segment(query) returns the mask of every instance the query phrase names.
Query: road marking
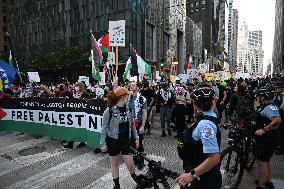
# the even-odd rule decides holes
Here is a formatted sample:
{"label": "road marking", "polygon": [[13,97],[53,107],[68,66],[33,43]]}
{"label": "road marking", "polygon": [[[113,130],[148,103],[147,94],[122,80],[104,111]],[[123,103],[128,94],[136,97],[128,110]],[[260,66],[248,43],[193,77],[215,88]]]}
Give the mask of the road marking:
{"label": "road marking", "polygon": [[14,151],[22,149],[28,147],[36,145],[42,143],[52,140],[51,138],[47,137],[43,137],[38,139],[33,139],[26,141],[21,142],[14,144],[2,147],[1,149],[0,147],[0,153],[3,154],[7,153],[11,151]]}
{"label": "road marking", "polygon": [[55,153],[44,152],[32,155],[16,158],[11,161],[10,161],[0,164],[0,176],[10,172],[12,172],[16,170],[43,160],[54,157],[54,156],[65,153],[65,152],[69,150],[65,149],[57,149],[55,152]]}
{"label": "road marking", "polygon": [[102,160],[107,158],[107,156],[105,155],[100,154],[94,155],[95,154],[91,151],[92,152],[85,153],[77,157],[46,170],[30,177],[26,179],[13,184],[6,188],[9,189],[20,188],[35,189],[42,188],[46,186],[46,185],[50,185],[59,182],[88,168]]}

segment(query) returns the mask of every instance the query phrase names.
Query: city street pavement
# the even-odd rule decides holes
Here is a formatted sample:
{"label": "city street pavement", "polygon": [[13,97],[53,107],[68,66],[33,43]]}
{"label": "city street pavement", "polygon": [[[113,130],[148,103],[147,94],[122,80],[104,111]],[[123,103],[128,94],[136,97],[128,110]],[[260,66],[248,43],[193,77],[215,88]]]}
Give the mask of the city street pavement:
{"label": "city street pavement", "polygon": [[[33,189],[37,188],[46,189],[63,189],[67,188],[90,189],[112,189],[112,180],[108,156],[100,153],[95,155],[92,149],[86,146],[78,149],[63,149],[59,140],[54,140],[48,137],[39,137],[16,132],[12,132],[0,131],[0,189],[7,189],[23,188]],[[178,172],[182,172],[182,164],[177,154],[176,147],[176,139],[168,136],[163,138],[160,137],[161,132],[159,128],[160,123],[156,119],[151,136],[145,136],[145,149],[150,158],[156,160],[161,161],[163,166],[170,169]],[[273,159],[273,181],[277,189],[284,189],[284,156],[274,156]],[[132,180],[124,164],[120,164],[120,180],[122,189],[130,189],[135,188],[135,184]],[[257,176],[257,171],[255,167],[250,173],[245,172],[240,189],[255,189],[254,181]],[[226,132],[223,130],[222,139],[222,148],[226,147]],[[170,188],[178,188],[174,181],[169,178]]]}

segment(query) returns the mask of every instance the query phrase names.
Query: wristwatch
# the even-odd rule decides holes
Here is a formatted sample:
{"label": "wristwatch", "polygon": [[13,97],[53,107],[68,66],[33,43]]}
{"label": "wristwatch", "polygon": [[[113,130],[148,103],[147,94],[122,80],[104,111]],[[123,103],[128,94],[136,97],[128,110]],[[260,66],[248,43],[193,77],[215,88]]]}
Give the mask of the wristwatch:
{"label": "wristwatch", "polygon": [[190,172],[192,176],[198,180],[200,180],[200,178],[196,173],[194,169],[193,168]]}

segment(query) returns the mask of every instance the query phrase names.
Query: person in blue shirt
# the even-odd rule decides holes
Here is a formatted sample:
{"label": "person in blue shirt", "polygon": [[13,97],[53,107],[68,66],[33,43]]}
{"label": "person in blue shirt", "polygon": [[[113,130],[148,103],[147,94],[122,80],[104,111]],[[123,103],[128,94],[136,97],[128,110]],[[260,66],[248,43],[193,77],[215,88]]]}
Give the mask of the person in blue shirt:
{"label": "person in blue shirt", "polygon": [[[274,99],[275,105],[277,105],[278,108],[279,106],[279,113],[281,117],[282,120],[284,120],[284,83],[282,80],[274,85],[276,95]],[[284,153],[284,125],[282,122],[279,127],[280,138],[279,143],[279,147],[278,145],[276,152],[275,150],[275,154],[279,155],[283,155]]]}
{"label": "person in blue shirt", "polygon": [[254,181],[257,185],[256,189],[262,189],[266,188],[270,189],[274,189],[273,183],[271,182],[272,176],[272,168],[271,159],[273,155],[275,149],[277,145],[278,132],[278,128],[282,121],[280,116],[278,107],[274,104],[273,99],[274,95],[272,87],[262,87],[254,93],[257,97],[257,101],[260,105],[260,106],[257,112],[256,121],[257,119],[256,126],[257,130],[255,132],[256,137],[255,138],[256,145],[255,146],[255,151],[256,161],[259,172],[259,180]]}
{"label": "person in blue shirt", "polygon": [[[181,174],[175,181],[183,188],[194,189],[217,189],[221,188],[222,181],[219,162],[220,164],[220,141],[221,137],[220,132],[218,126],[218,120],[216,115],[212,109],[212,103],[214,99],[215,95],[214,90],[210,87],[202,87],[197,89],[191,94],[191,98],[193,101],[194,108],[197,113],[195,117],[197,121],[189,128],[187,128],[184,134],[185,147],[183,157],[179,154],[183,161],[185,173]],[[189,184],[190,182],[190,186],[186,186]]]}

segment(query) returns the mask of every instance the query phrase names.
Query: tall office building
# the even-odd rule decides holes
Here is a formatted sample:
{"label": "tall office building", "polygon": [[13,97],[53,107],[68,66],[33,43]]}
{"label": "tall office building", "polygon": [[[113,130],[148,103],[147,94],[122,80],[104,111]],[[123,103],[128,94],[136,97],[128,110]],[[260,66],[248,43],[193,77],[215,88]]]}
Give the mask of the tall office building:
{"label": "tall office building", "polygon": [[249,45],[253,47],[258,47],[258,45],[261,49],[262,47],[262,40],[263,42],[262,34],[262,30],[257,30],[259,31],[249,31],[248,35]]}
{"label": "tall office building", "polygon": [[274,41],[272,59],[273,69],[273,73],[276,74],[283,73],[284,69],[284,4],[283,0],[276,0],[275,11],[275,26]]}
{"label": "tall office building", "polygon": [[218,42],[219,20],[219,0],[188,0],[187,3],[187,14],[192,21],[201,26],[202,30],[202,41],[203,43],[202,48],[208,52],[208,57],[208,58],[213,57],[215,58],[215,62],[218,55]]}
{"label": "tall office building", "polygon": [[[263,76],[263,66],[264,52],[262,49],[262,37],[262,31],[249,31],[248,28],[247,23],[243,22],[239,30],[238,37],[237,58],[238,71],[249,73],[253,75]],[[253,38],[254,42],[251,42]],[[255,36],[258,35],[258,37]],[[261,38],[260,36],[261,33]]]}
{"label": "tall office building", "polygon": [[1,0],[0,3],[0,27],[1,25],[0,32],[0,57],[5,57],[5,55],[7,55],[9,47],[8,45],[7,38],[6,39],[5,34],[7,30],[7,17],[6,15],[8,10],[9,0]]}
{"label": "tall office building", "polygon": [[[8,23],[8,30],[11,35],[11,39],[20,64],[28,65],[36,59],[44,60],[45,56],[67,47],[78,47],[84,51],[85,55],[82,59],[78,59],[76,65],[81,66],[81,69],[89,65],[88,58],[88,51],[91,47],[90,32],[91,28],[95,37],[99,38],[108,31],[108,22],[114,20],[126,20],[126,48],[119,48],[119,64],[125,64],[130,54],[130,43],[134,47],[141,56],[154,68],[158,62],[162,62],[170,64],[173,59],[177,58],[179,62],[177,69],[179,74],[184,72],[184,66],[186,50],[191,44],[185,44],[187,35],[185,30],[186,16],[186,0],[177,1],[163,0],[110,0],[106,1],[98,0],[65,0],[58,1],[54,0],[46,1],[37,1],[33,0],[29,1],[14,0],[10,7],[7,19]],[[123,73],[124,66],[120,67]]]}
{"label": "tall office building", "polygon": [[237,70],[237,48],[238,30],[238,13],[237,9],[233,9],[233,0],[230,0],[228,10],[229,8],[228,23],[228,61],[230,65],[231,71],[234,72]]}

